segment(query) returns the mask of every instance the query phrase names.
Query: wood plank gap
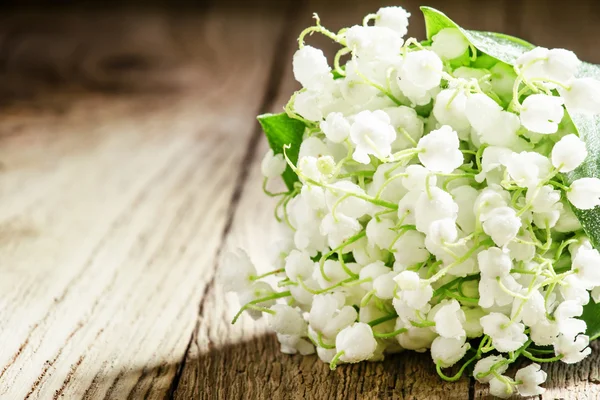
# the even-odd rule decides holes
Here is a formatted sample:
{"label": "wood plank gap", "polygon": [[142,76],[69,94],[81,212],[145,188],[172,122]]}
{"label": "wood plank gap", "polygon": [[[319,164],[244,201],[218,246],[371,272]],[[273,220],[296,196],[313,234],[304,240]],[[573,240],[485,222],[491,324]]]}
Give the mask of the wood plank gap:
{"label": "wood plank gap", "polygon": [[[224,248],[225,240],[231,229],[233,221],[243,190],[244,184],[249,174],[250,169],[243,166],[250,165],[255,155],[262,132],[258,122],[253,122],[256,126],[249,139],[246,152],[239,166],[240,171],[236,179],[235,188],[230,200],[227,213],[227,219],[221,235],[221,239],[211,271],[211,277],[202,296],[199,304],[196,325],[190,336],[185,350],[174,377],[168,393],[168,398],[173,399],[181,378],[192,343],[196,336],[204,309],[205,302],[215,282],[216,269],[219,263],[220,255]],[[258,110],[260,114],[265,113],[272,109],[280,86],[283,81],[285,69],[284,65],[285,59],[277,55],[282,54],[287,54],[293,42],[291,30],[286,29],[295,19],[297,8],[302,8],[307,1],[303,0],[299,2],[290,1],[285,11],[284,21],[275,48],[281,51],[274,51],[269,70],[270,78],[267,83],[267,87]]]}
{"label": "wood plank gap", "polygon": [[469,377],[469,382],[468,399],[471,400],[475,400],[475,378],[472,376]]}

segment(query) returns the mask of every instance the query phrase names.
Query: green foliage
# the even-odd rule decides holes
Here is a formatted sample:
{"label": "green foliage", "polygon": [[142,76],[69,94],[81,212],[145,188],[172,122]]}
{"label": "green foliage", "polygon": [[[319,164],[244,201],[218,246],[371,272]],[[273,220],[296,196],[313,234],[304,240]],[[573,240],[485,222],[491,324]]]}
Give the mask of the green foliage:
{"label": "green foliage", "polygon": [[460,30],[471,44],[478,50],[483,53],[500,61],[511,64],[523,53],[534,48],[535,46],[521,39],[509,35],[498,33],[467,30],[462,28],[443,13],[430,7],[420,7],[424,15],[427,34],[429,40],[441,30],[445,28],[455,28]]}
{"label": "green foliage", "polygon": [[[283,154],[284,146],[289,145],[290,147],[286,149],[286,153],[291,162],[297,164],[300,146],[305,128],[305,124],[301,121],[290,117],[284,112],[279,114],[264,114],[257,117],[260,124],[266,135],[269,145],[275,154]],[[282,176],[287,188],[291,191],[296,181],[298,181],[298,177],[294,171],[288,165]]]}

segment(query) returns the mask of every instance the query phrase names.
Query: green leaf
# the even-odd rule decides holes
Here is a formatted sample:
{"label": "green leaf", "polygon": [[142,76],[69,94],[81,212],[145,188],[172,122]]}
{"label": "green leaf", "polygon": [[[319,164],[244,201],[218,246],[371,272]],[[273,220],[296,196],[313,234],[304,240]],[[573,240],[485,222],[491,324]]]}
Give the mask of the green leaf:
{"label": "green leaf", "polygon": [[[597,115],[585,115],[574,112],[570,112],[567,106],[567,111],[581,139],[586,143],[586,147],[588,151],[588,156],[582,165],[570,173],[565,174],[566,180],[569,185],[574,181],[580,178],[589,177],[600,178],[600,117]],[[582,210],[572,207],[572,209],[580,222],[586,234],[589,238],[594,248],[600,249],[600,206],[590,210]],[[584,306],[584,312],[580,318],[587,323],[587,329],[586,333],[590,338],[600,334],[600,305],[591,300],[588,304]],[[578,72],[578,77],[587,77],[600,79],[600,66],[583,62]]]}
{"label": "green leaf", "polygon": [[508,64],[512,64],[521,54],[534,48],[535,46],[528,42],[519,38],[504,34],[491,32],[484,32],[464,29],[457,24],[441,12],[433,8],[423,6],[421,9],[424,15],[427,34],[429,40],[441,30],[445,28],[455,28],[460,30],[466,38],[475,48],[481,52]]}
{"label": "green leaf", "polygon": [[[567,111],[570,116],[580,138],[586,143],[586,147],[588,151],[588,156],[582,165],[573,171],[565,175],[568,185],[579,178],[590,177],[600,178],[600,117],[596,115],[585,115],[570,111],[567,106]],[[582,210],[572,207],[573,211],[579,220],[589,238],[595,248],[600,250],[600,207],[589,210]],[[600,79],[600,67],[589,63],[582,63],[577,77],[587,77]]]}
{"label": "green leaf", "polygon": [[590,299],[589,303],[583,307],[583,313],[580,318],[585,321],[587,325],[586,334],[592,339],[596,339],[599,334],[600,336],[600,304],[595,303],[593,299]]}
{"label": "green leaf", "polygon": [[[260,124],[266,135],[269,145],[275,154],[283,154],[283,146],[290,145],[286,153],[291,162],[297,164],[300,146],[305,128],[305,124],[301,121],[291,118],[284,112],[279,114],[264,114],[257,117]],[[282,176],[287,188],[291,191],[296,181],[298,181],[298,177],[294,171],[288,165]]]}

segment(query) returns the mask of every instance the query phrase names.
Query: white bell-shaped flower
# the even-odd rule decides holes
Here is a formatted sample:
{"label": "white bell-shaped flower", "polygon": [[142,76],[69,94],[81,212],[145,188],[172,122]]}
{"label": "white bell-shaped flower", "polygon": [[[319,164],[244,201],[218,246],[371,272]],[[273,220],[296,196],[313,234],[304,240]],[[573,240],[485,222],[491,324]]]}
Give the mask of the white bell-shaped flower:
{"label": "white bell-shaped flower", "polygon": [[422,191],[415,208],[415,212],[416,228],[421,232],[428,234],[430,229],[430,226],[434,221],[448,218],[454,220],[456,220],[458,212],[458,206],[454,201],[451,195],[447,192],[436,187],[431,187],[428,193]]}
{"label": "white bell-shaped flower", "polygon": [[[274,294],[274,290],[268,283],[261,281],[257,281],[248,286],[242,291],[237,293],[240,304],[246,304],[252,301],[267,297]],[[246,312],[250,317],[256,320],[261,318],[263,314],[261,311],[251,309],[247,309]],[[260,306],[268,308],[275,304],[275,300],[270,300],[266,301],[261,301]]]}
{"label": "white bell-shaped flower", "polygon": [[[324,289],[339,283],[348,278],[348,274],[343,267],[341,261],[330,259],[324,262],[322,267],[320,266],[314,268],[312,277],[318,284],[321,289]],[[360,267],[357,263],[345,263],[346,268],[353,272],[357,273]]]}
{"label": "white bell-shaped flower", "polygon": [[546,372],[542,370],[540,365],[536,363],[532,363],[526,367],[519,369],[515,375],[515,380],[518,382],[516,386],[518,391],[521,396],[537,396],[545,392],[545,389],[538,386],[546,381],[547,376]]}
{"label": "white bell-shaped flower", "polygon": [[424,262],[431,256],[425,245],[425,235],[415,230],[408,230],[401,235],[394,244],[393,251],[395,258],[394,270],[401,271],[415,264]]}
{"label": "white bell-shaped flower", "polygon": [[326,207],[325,192],[322,187],[310,184],[303,184],[300,195],[303,199],[307,206],[315,210],[324,210]]}
{"label": "white bell-shaped flower", "polygon": [[525,152],[512,153],[510,157],[506,157],[503,161],[511,178],[512,178],[517,186],[525,188],[537,186],[541,180],[547,177],[552,167],[550,160],[546,157],[536,152]]}
{"label": "white bell-shaped flower", "polygon": [[527,231],[523,231],[515,238],[526,242],[522,243],[515,240],[506,245],[505,248],[508,249],[510,253],[510,257],[516,261],[531,261],[535,257],[536,253],[536,247],[532,240],[532,235]]}
{"label": "white bell-shaped flower", "polygon": [[395,151],[406,149],[413,146],[412,141],[418,141],[423,136],[424,128],[424,123],[419,117],[416,111],[412,108],[404,106],[395,107],[382,109],[389,116],[391,125],[397,130],[397,138],[392,144],[392,149]]}
{"label": "white bell-shaped flower", "polygon": [[444,89],[436,96],[433,110],[432,111],[434,116],[439,123],[443,125],[448,125],[457,131],[467,131],[471,126],[466,115],[466,107],[467,97],[460,89],[456,88],[457,89]]}
{"label": "white bell-shaped flower", "polygon": [[533,341],[536,345],[542,346],[553,345],[556,339],[559,334],[558,326],[556,322],[548,319],[543,314],[537,323],[529,326],[530,330],[530,336]]}
{"label": "white bell-shaped flower", "polygon": [[404,225],[414,225],[416,222],[415,216],[415,212],[417,205],[423,191],[418,190],[414,190],[407,193],[398,203],[398,211],[397,213],[398,219],[402,221]]}
{"label": "white bell-shaped flower", "polygon": [[505,306],[512,303],[514,300],[513,296],[505,292],[500,286],[500,282],[505,287],[514,292],[518,292],[521,290],[521,286],[511,275],[507,275],[498,282],[498,280],[494,278],[488,278],[482,277],[479,282],[479,294],[480,296],[478,304],[484,308],[492,308],[494,305],[499,306]]}
{"label": "white bell-shaped flower", "polygon": [[550,185],[545,185],[539,188],[532,188],[527,191],[526,198],[527,203],[531,205],[532,210],[537,213],[543,213],[553,211],[557,209],[557,204],[559,204],[561,194],[560,191],[556,190]]}
{"label": "white bell-shaped flower", "polygon": [[503,399],[507,399],[511,397],[514,393],[516,389],[515,385],[510,380],[504,379],[501,380],[494,376],[489,382],[489,386],[490,394],[495,397]]}
{"label": "white bell-shaped flower", "polygon": [[444,368],[450,367],[462,359],[465,355],[470,346],[469,344],[465,342],[465,338],[449,338],[440,336],[435,339],[431,345],[431,355],[434,362]]}
{"label": "white bell-shaped flower", "polygon": [[600,264],[600,253],[595,249],[580,248],[575,254],[572,260],[572,270],[576,272],[575,276],[577,276],[586,289],[590,290],[596,286],[600,286],[600,268],[598,267]]}
{"label": "white bell-shaped flower", "polygon": [[365,266],[360,270],[359,275],[359,281],[367,281],[360,284],[362,288],[366,290],[371,290],[373,286],[373,281],[378,277],[382,275],[390,272],[390,268],[386,266],[382,261],[379,260]]}
{"label": "white bell-shaped flower", "polygon": [[330,177],[331,171],[335,165],[334,158],[328,155],[324,155],[319,157],[306,156],[299,158],[297,165],[300,177],[303,182],[310,180],[317,182],[326,182]]}
{"label": "white bell-shaped flower", "polygon": [[483,383],[487,383],[495,376],[491,373],[484,376],[478,376],[482,374],[489,372],[493,366],[496,366],[495,371],[500,374],[502,374],[508,369],[509,363],[501,363],[506,360],[503,356],[497,355],[492,355],[487,357],[483,358],[476,363],[473,372],[473,376],[478,382]]}
{"label": "white bell-shaped flower", "polygon": [[236,250],[225,253],[223,260],[217,271],[217,280],[225,291],[240,292],[246,290],[250,285],[252,281],[251,278],[257,274],[256,269],[246,252],[240,249],[236,249]]}
{"label": "white bell-shaped flower", "polygon": [[329,212],[323,219],[320,225],[320,231],[322,235],[326,236],[330,247],[332,248],[336,248],[342,244],[345,240],[358,233],[362,228],[359,222],[355,219],[347,216],[341,213],[337,213],[335,217]]}
{"label": "white bell-shaped flower", "polygon": [[520,218],[516,216],[515,210],[510,207],[499,207],[489,212],[483,221],[483,229],[485,233],[489,235],[497,246],[503,246],[507,244],[515,238],[521,226],[521,222]]}
{"label": "white bell-shaped flower", "polygon": [[412,271],[403,271],[394,278],[401,292],[397,293],[406,304],[414,309],[420,310],[427,305],[433,294],[433,290],[431,285],[422,282],[418,274]]}
{"label": "white bell-shaped flower", "polygon": [[369,153],[378,158],[383,159],[387,157],[391,154],[391,143],[396,139],[396,133],[390,122],[389,116],[383,111],[378,110],[373,112],[369,111],[363,111],[356,115],[350,131],[350,138],[356,147],[352,158],[359,163],[366,164],[370,164]]}
{"label": "white bell-shaped flower", "polygon": [[482,219],[485,219],[490,212],[497,208],[507,206],[510,200],[510,196],[508,192],[503,189],[498,185],[492,185],[483,189],[479,194],[474,205],[473,212]]}
{"label": "white bell-shaped flower", "polygon": [[350,306],[344,306],[345,299],[343,293],[338,292],[315,295],[314,296],[308,319],[311,329],[321,333],[328,338],[332,338],[337,335],[339,331],[348,326],[358,317],[356,310]]}
{"label": "white bell-shaped flower", "polygon": [[469,46],[469,43],[462,33],[457,28],[444,28],[432,37],[433,42],[431,47],[433,51],[443,59],[450,60],[458,57],[464,54],[467,50]]}
{"label": "white bell-shaped flower", "polygon": [[315,266],[315,262],[311,260],[310,255],[305,251],[301,251],[294,248],[285,259],[285,270],[287,277],[291,280],[295,282],[299,279],[305,280],[309,278],[312,274]]}
{"label": "white bell-shaped flower", "polygon": [[[358,197],[366,195],[365,194],[364,190],[358,185],[349,181],[341,180],[330,185],[325,194],[326,204],[329,210],[333,211],[334,206],[337,213],[340,213],[353,218],[359,218],[370,212],[372,204]],[[352,194],[355,194],[359,196],[353,196]]]}
{"label": "white bell-shaped flower", "polygon": [[481,324],[485,334],[490,336],[493,345],[498,351],[503,352],[515,351],[527,341],[528,337],[524,332],[524,324],[512,322],[509,318],[503,314],[495,312],[493,312],[481,318]]}
{"label": "white bell-shaped flower", "polygon": [[544,134],[549,134],[554,133],[558,130],[558,126],[564,115],[564,109],[561,104],[565,103],[561,97],[551,96],[543,94],[534,94],[527,97],[523,102],[520,115],[521,122],[524,127],[533,132]]}
{"label": "white bell-shaped flower", "polygon": [[429,50],[410,51],[406,56],[402,64],[400,71],[401,80],[405,80],[419,88],[426,90],[432,89],[440,84],[443,67],[443,62],[437,54]]}
{"label": "white bell-shaped flower", "polygon": [[307,325],[300,312],[286,304],[275,304],[270,309],[276,313],[274,314],[267,314],[267,320],[270,328],[277,333],[285,335],[296,335],[300,336],[305,334],[307,329]]}
{"label": "white bell-shaped flower", "polygon": [[368,59],[379,57],[384,57],[399,54],[403,43],[402,36],[392,29],[380,26],[364,26],[356,25],[347,29],[346,34],[347,47],[351,49],[359,58]]}
{"label": "white bell-shaped flower", "polygon": [[459,149],[459,141],[457,133],[449,126],[445,125],[438,129],[433,131],[419,140],[417,148],[421,149],[418,155],[420,161],[425,167],[432,171],[443,173],[450,173],[463,164],[463,157],[462,153]]}
{"label": "white bell-shaped flower", "polygon": [[347,327],[340,331],[336,338],[336,348],[337,352],[343,352],[343,354],[340,358],[341,361],[349,363],[354,363],[369,359],[374,353],[377,346],[377,342],[374,337],[372,329],[367,323],[357,322],[352,325]]}
{"label": "white bell-shaped flower", "polygon": [[588,154],[585,143],[579,137],[574,134],[570,134],[561,138],[554,146],[552,150],[551,158],[553,166],[563,173],[572,171],[581,165],[586,158]]}
{"label": "white bell-shaped flower", "polygon": [[351,126],[348,120],[344,117],[342,113],[338,112],[334,112],[327,115],[325,121],[320,121],[320,127],[323,132],[328,139],[335,143],[340,143],[344,141],[349,135]]}
{"label": "white bell-shaped flower", "polygon": [[375,26],[380,27],[385,27],[396,31],[400,37],[404,37],[407,33],[409,23],[410,13],[400,6],[392,6],[390,7],[382,7],[377,12],[377,17],[375,20]]}
{"label": "white bell-shaped flower", "polygon": [[425,191],[428,186],[431,187],[436,186],[437,182],[437,176],[428,169],[418,164],[417,164],[407,166],[405,172],[406,176],[402,178],[401,182],[406,189],[410,191]]}
{"label": "white bell-shaped flower", "polygon": [[433,320],[435,323],[435,330],[441,337],[457,339],[467,337],[463,325],[465,322],[465,314],[457,300],[453,299],[451,300],[445,300],[436,306],[431,310],[430,314],[434,313]]}
{"label": "white bell-shaped flower", "polygon": [[465,104],[465,112],[468,119],[473,128],[478,132],[482,132],[492,128],[494,121],[492,117],[496,117],[502,110],[502,107],[487,95],[479,93],[469,95]]}
{"label": "white bell-shaped flower", "polygon": [[551,81],[566,82],[570,80],[575,74],[581,63],[573,52],[563,49],[549,49],[541,47],[537,47],[532,50],[522,54],[515,62],[523,74],[526,79],[546,79]]}
{"label": "white bell-shaped flower", "polygon": [[[410,326],[406,326],[407,331],[397,336],[398,343],[405,349],[412,350],[419,352],[423,352],[430,348],[434,340],[438,335],[430,329]],[[403,328],[402,324],[396,324],[397,329]],[[397,321],[401,321],[399,317]]]}
{"label": "white bell-shaped flower", "polygon": [[480,323],[480,318],[487,314],[481,307],[469,307],[463,306],[462,309],[465,315],[465,322],[462,324],[468,339],[475,338],[479,337],[483,335],[483,329]]}
{"label": "white bell-shaped flower", "polygon": [[541,320],[545,317],[546,310],[544,296],[537,289],[531,293],[529,298],[524,303],[521,301],[514,301],[511,315],[516,314],[520,308],[520,313],[519,318],[525,325],[530,326],[536,325]]}
{"label": "white bell-shaped flower", "polygon": [[331,156],[332,155],[330,150],[326,143],[322,140],[315,136],[312,136],[305,139],[300,146],[299,154],[298,158],[301,159],[305,157],[313,157],[317,159],[322,156],[327,155]]}
{"label": "white bell-shaped flower", "polygon": [[559,92],[565,103],[565,105],[570,112],[592,115],[600,113],[600,81],[593,78],[579,78],[571,81],[568,89],[558,88]]}
{"label": "white bell-shaped flower", "polygon": [[412,106],[422,106],[426,105],[430,103],[432,98],[436,93],[432,93],[435,89],[426,89],[420,86],[418,86],[409,79],[403,78],[400,74],[400,79],[397,80],[397,86],[403,96],[410,100]]}
{"label": "white bell-shaped flower", "polygon": [[490,82],[493,92],[499,95],[502,99],[508,103],[512,98],[512,92],[515,80],[516,80],[517,76],[512,66],[501,62],[499,62],[489,69],[490,74],[491,72]]}
{"label": "white bell-shaped flower", "polygon": [[581,178],[574,181],[570,186],[570,188],[567,192],[567,198],[576,208],[584,210],[592,209],[600,204],[600,179],[596,178]]}
{"label": "white bell-shaped flower", "polygon": [[295,112],[310,121],[320,121],[323,117],[323,112],[321,107],[322,99],[322,93],[318,90],[310,90],[301,91],[295,96],[293,105]]}
{"label": "white bell-shaped flower", "polygon": [[274,178],[281,175],[285,171],[287,164],[282,154],[277,154],[275,155],[272,149],[269,149],[263,158],[261,165],[261,171],[264,177],[269,178]]}
{"label": "white bell-shaped flower", "polygon": [[447,244],[454,243],[458,237],[458,232],[454,218],[446,218],[433,221],[429,226],[429,230],[426,239],[425,244],[427,248],[432,254],[439,255],[446,254],[445,245]]}
{"label": "white bell-shaped flower", "polygon": [[465,112],[470,123],[482,143],[497,146],[512,146],[518,138],[517,131],[521,125],[518,115],[504,111],[497,103],[485,94],[476,93],[469,96],[465,105]]}
{"label": "white bell-shaped flower", "polygon": [[455,202],[458,206],[458,211],[456,223],[464,234],[468,235],[474,231],[476,227],[476,217],[473,211],[474,205],[479,193],[476,189],[468,185],[463,185],[451,190],[450,192],[453,197]]}
{"label": "white bell-shaped flower", "polygon": [[330,76],[330,68],[327,62],[327,60],[322,50],[307,45],[296,51],[293,57],[293,72],[296,80],[302,84],[305,88],[310,89],[318,90],[322,88],[324,83]]}
{"label": "white bell-shaped flower", "polygon": [[591,349],[589,346],[589,337],[585,335],[579,335],[574,338],[563,335],[559,335],[554,344],[554,351],[557,356],[562,355],[561,361],[568,364],[578,363],[590,354],[591,354]]}
{"label": "white bell-shaped flower", "polygon": [[379,194],[381,199],[395,203],[397,203],[406,195],[407,191],[402,183],[402,179],[398,178],[390,179],[396,175],[404,174],[404,168],[398,167],[392,163],[385,163],[378,166],[373,176],[372,181],[367,190],[368,194],[374,197]]}
{"label": "white bell-shaped flower", "polygon": [[481,172],[475,178],[476,181],[480,183],[486,179],[487,174],[495,170],[498,170],[502,168],[504,164],[503,160],[507,159],[511,156],[512,152],[511,150],[505,147],[495,146],[489,146],[484,149],[481,159]]}
{"label": "white bell-shaped flower", "polygon": [[554,316],[558,326],[559,332],[565,336],[570,337],[575,337],[580,333],[584,333],[586,329],[586,322],[577,318],[583,314],[583,306],[577,302],[572,300],[568,300],[559,304],[559,305],[554,312]]}
{"label": "white bell-shaped flower", "polygon": [[379,298],[388,300],[392,299],[394,295],[394,291],[396,287],[396,283],[394,279],[397,275],[397,272],[392,271],[381,275],[376,278],[373,282],[373,290],[375,290],[375,295]]}
{"label": "white bell-shaped flower", "polygon": [[277,333],[277,338],[280,344],[280,351],[285,354],[296,354],[298,353],[304,356],[306,355],[310,355],[315,353],[315,348],[313,344],[309,341],[297,335],[285,335]]}
{"label": "white bell-shaped flower", "polygon": [[382,249],[387,249],[391,246],[393,241],[397,234],[393,229],[395,225],[393,221],[389,219],[382,219],[378,221],[375,217],[369,221],[366,227],[366,232],[367,238],[369,242],[376,245]]}
{"label": "white bell-shaped flower", "polygon": [[501,278],[509,274],[512,267],[512,263],[510,257],[506,251],[496,247],[491,247],[478,253],[477,258],[482,277],[487,278]]}
{"label": "white bell-shaped flower", "polygon": [[563,279],[562,283],[559,289],[561,295],[565,301],[573,301],[578,304],[585,305],[589,303],[590,297],[590,292],[586,288],[591,286],[583,282],[581,278],[577,275],[569,275]]}

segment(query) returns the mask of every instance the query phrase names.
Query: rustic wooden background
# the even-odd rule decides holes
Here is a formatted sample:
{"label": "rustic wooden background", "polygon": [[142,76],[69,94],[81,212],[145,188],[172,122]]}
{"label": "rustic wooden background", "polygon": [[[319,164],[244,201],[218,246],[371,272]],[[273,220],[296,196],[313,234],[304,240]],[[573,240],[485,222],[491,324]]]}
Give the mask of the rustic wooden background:
{"label": "rustic wooden background", "polygon": [[[335,29],[356,23],[385,2],[352,0],[341,2],[283,0],[268,2],[215,2],[196,5],[100,6],[16,7],[0,11],[0,399],[163,399],[267,399],[310,398],[487,399],[486,388],[467,378],[450,385],[439,380],[427,354],[403,353],[381,362],[342,366],[333,372],[314,357],[280,355],[275,338],[265,332],[264,323],[242,318],[235,327],[228,324],[238,305],[213,283],[222,250],[242,245],[264,269],[266,248],[277,235],[272,216],[273,202],[262,195],[259,162],[267,147],[254,117],[260,113],[279,110],[296,87],[291,74],[291,58],[299,31],[311,22],[311,12],[318,11],[325,25]],[[600,2],[438,0],[428,1],[468,28],[501,31],[547,46],[572,48],[586,61],[600,62],[597,45]],[[553,365],[548,368],[549,378],[543,399],[600,399],[599,352],[577,366]],[[424,30],[417,0],[400,2],[413,13],[411,34],[422,38]],[[332,49],[325,41],[314,37],[311,42]]]}

